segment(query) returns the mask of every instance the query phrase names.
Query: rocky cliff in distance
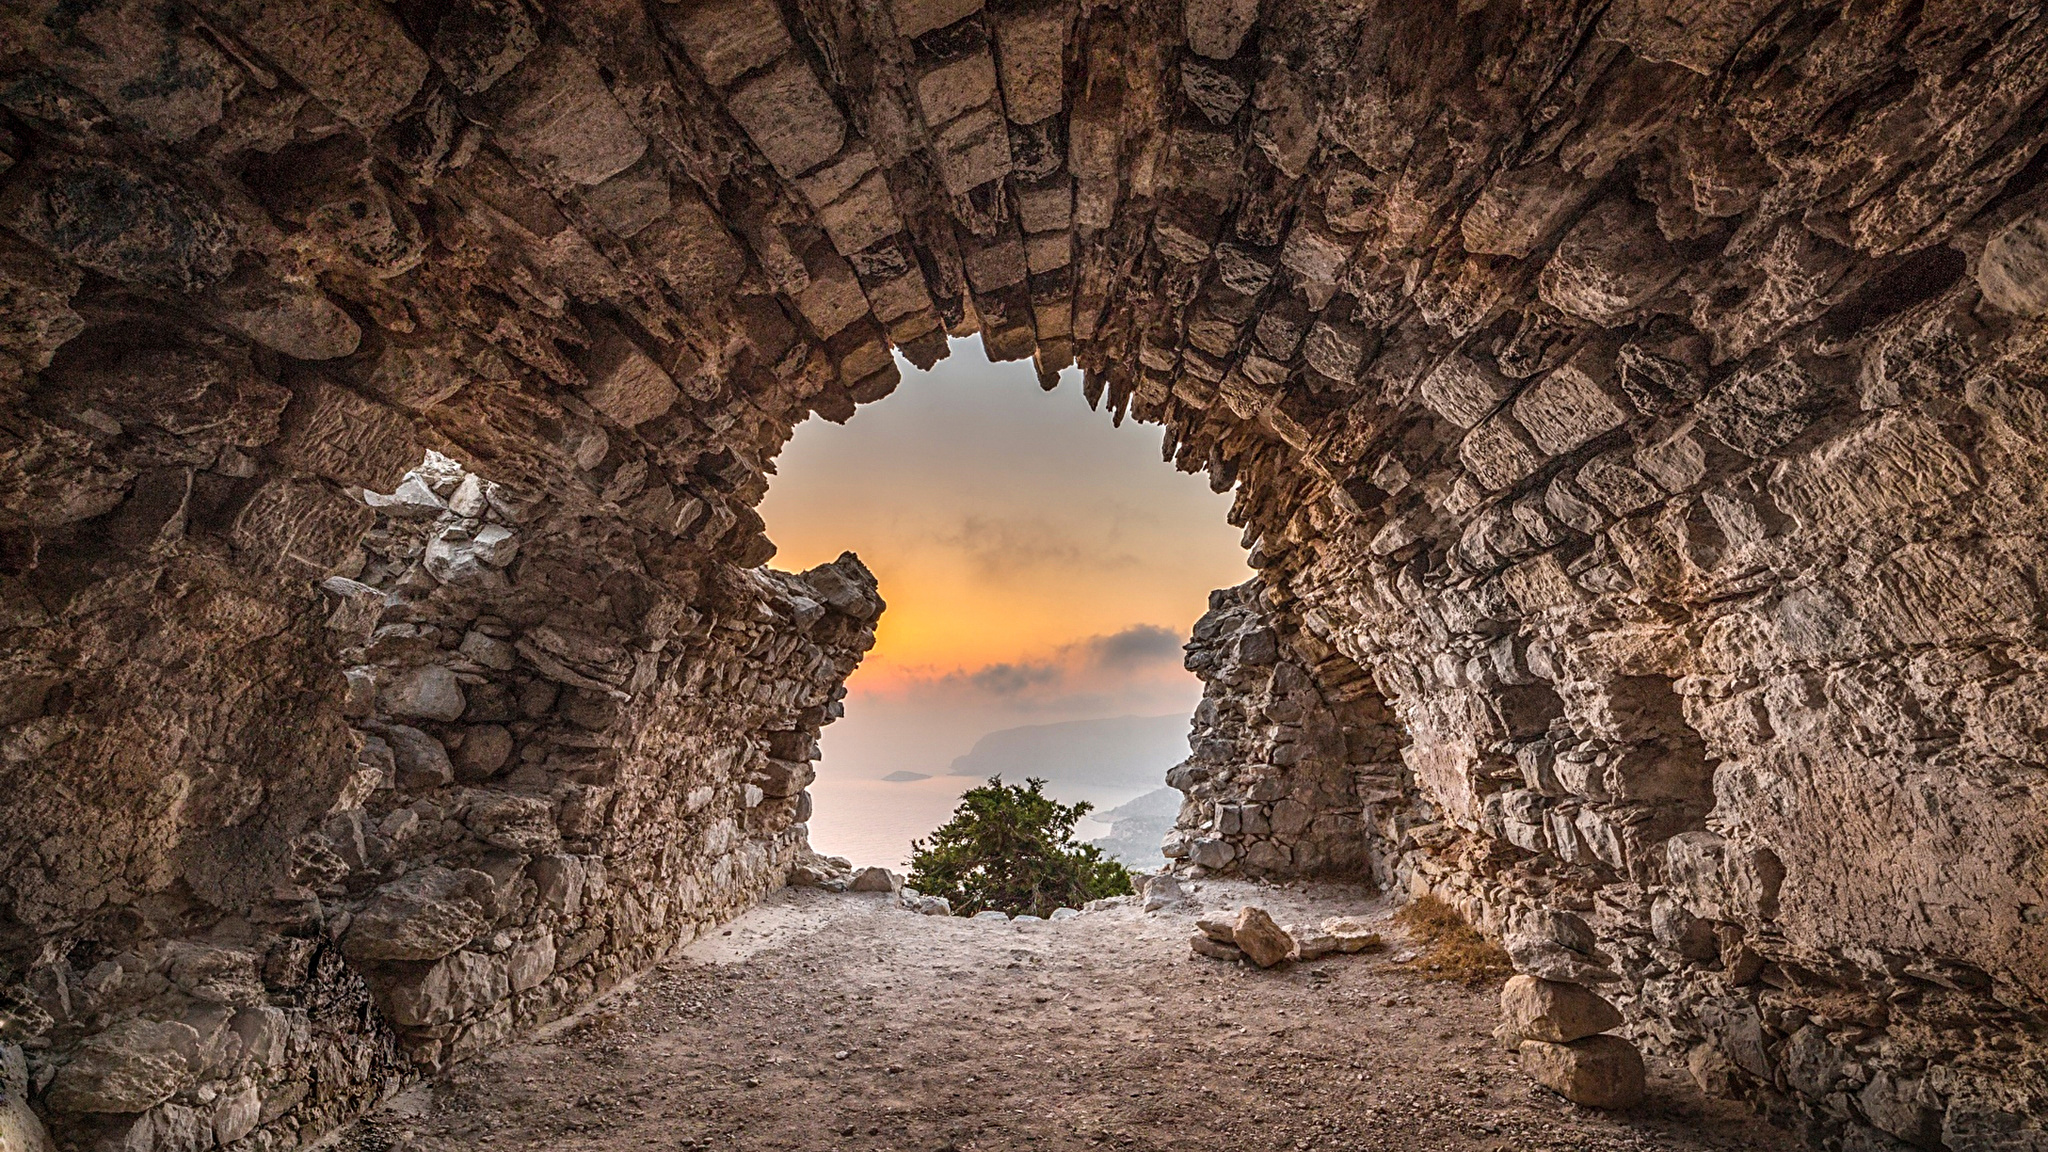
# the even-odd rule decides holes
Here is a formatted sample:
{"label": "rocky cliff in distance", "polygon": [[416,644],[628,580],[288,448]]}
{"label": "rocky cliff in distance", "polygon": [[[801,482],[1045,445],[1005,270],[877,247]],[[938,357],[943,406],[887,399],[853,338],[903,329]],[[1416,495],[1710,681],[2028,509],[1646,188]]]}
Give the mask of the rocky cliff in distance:
{"label": "rocky cliff in distance", "polygon": [[2048,1141],[2044,839],[2043,483],[2048,483],[2048,17],[2037,3],[1571,0],[561,0],[17,0],[0,14],[0,959],[8,1123],[37,1109],[67,1147],[282,1149],[311,1141],[401,1076],[565,1007],[776,878],[802,804],[791,785],[880,604],[856,562],[776,576],[757,513],[774,455],[802,418],[846,419],[962,335],[1056,377],[1078,360],[1087,401],[1165,428],[1165,457],[1229,490],[1259,581],[1221,594],[1190,652],[1208,683],[1176,846],[1187,869],[1356,872],[1439,897],[1611,992],[1633,1036],[1832,1147],[2031,1148]]}

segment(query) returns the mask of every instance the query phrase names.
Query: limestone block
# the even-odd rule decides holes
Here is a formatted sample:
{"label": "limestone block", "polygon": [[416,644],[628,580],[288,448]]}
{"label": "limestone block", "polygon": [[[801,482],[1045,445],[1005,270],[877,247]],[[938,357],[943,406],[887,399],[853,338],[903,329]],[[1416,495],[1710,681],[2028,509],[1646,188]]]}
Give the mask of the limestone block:
{"label": "limestone block", "polygon": [[55,1146],[41,1120],[27,1103],[24,1074],[21,1085],[10,1084],[0,1087],[0,1148],[8,1152],[55,1152]]}
{"label": "limestone block", "polygon": [[526,9],[514,0],[457,0],[427,10],[431,28],[427,30],[426,46],[430,56],[452,86],[466,95],[480,94],[506,75],[540,44],[539,34]]}
{"label": "limestone block", "polygon": [[844,117],[801,57],[786,57],[771,68],[744,81],[728,96],[727,109],[779,173],[792,180],[831,158],[840,151],[846,132]]}
{"label": "limestone block", "polygon": [[1228,59],[1235,56],[1258,16],[1258,0],[1186,0],[1183,6],[1183,26],[1188,45],[1196,54],[1213,59]]}
{"label": "limestone block", "polygon": [[280,478],[267,481],[252,495],[232,520],[227,536],[236,548],[278,569],[296,569],[315,576],[327,576],[354,549],[374,521],[374,513],[322,482]]}
{"label": "limestone block", "polygon": [[996,95],[996,71],[993,59],[985,49],[934,64],[918,72],[913,78],[912,87],[918,106],[927,124],[936,128],[971,110],[987,105]]}
{"label": "limestone block", "polygon": [[488,875],[471,869],[453,870],[434,865],[411,872],[392,883],[382,886],[354,918],[343,942],[344,953],[354,960],[435,960],[454,952],[489,924],[488,906],[496,886]]}
{"label": "limestone block", "polygon": [[1234,944],[1226,941],[1219,941],[1201,931],[1190,935],[1190,947],[1196,954],[1210,958],[1229,961],[1242,960],[1246,958],[1245,952]]}
{"label": "limestone block", "polygon": [[1664,499],[1667,494],[1631,465],[1634,453],[1626,446],[1596,456],[1580,469],[1576,479],[1578,486],[1616,516],[1624,516],[1652,505]]}
{"label": "limestone block", "polygon": [[1618,977],[1610,970],[1611,958],[1599,950],[1591,929],[1575,914],[1537,907],[1515,909],[1502,941],[1516,967],[1526,973],[1549,981],[1589,984],[1612,981]]}
{"label": "limestone block", "polygon": [[250,1005],[238,1009],[229,1025],[241,1043],[242,1061],[246,1067],[260,1071],[268,1071],[282,1066],[287,1056],[291,1027],[286,1011],[267,1005]]}
{"label": "limestone block", "polygon": [[668,216],[673,209],[670,183],[663,166],[651,151],[638,163],[585,192],[582,198],[585,208],[615,234],[623,238],[631,238],[656,221]]}
{"label": "limestone block", "polygon": [[140,1113],[166,1100],[190,1081],[189,1057],[198,1050],[199,1034],[187,1024],[133,1017],[116,1023],[86,1040],[56,1075],[44,1095],[44,1103],[54,1111],[72,1113]]}
{"label": "limestone block", "polygon": [[[1084,96],[1069,117],[1069,145],[1068,166],[1072,174],[1083,181],[1113,181],[1117,174],[1122,140],[1122,115],[1121,104],[1114,91],[1106,84],[1097,92]],[[1113,204],[1116,194],[1113,182],[1105,195]]]}
{"label": "limestone block", "polygon": [[984,0],[891,0],[891,9],[898,34],[907,37],[917,37],[927,32],[953,24],[981,10]]}
{"label": "limestone block", "polygon": [[984,107],[964,114],[934,132],[935,157],[948,193],[958,196],[1010,172],[1011,159],[1007,123],[992,109]]}
{"label": "limestone block", "polygon": [[1565,1044],[1525,1039],[1518,1050],[1524,1072],[1540,1083],[1577,1104],[1606,1109],[1628,1108],[1641,1100],[1645,1089],[1645,1070],[1639,1053],[1630,1042],[1612,1035],[1594,1035]]}
{"label": "limestone block", "polygon": [[1495,174],[1460,221],[1460,230],[1467,252],[1523,258],[1535,251],[1546,238],[1579,210],[1595,185],[1547,160]]}
{"label": "limestone block", "polygon": [[1742,846],[1707,830],[1681,832],[1665,844],[1666,864],[1673,892],[1694,914],[1709,920],[1752,922],[1776,916],[1779,890],[1785,875],[1783,866],[1768,848]]}
{"label": "limestone block", "polygon": [[1623,425],[1631,416],[1624,399],[1578,362],[1570,362],[1545,375],[1518,394],[1513,403],[1514,415],[1536,446],[1548,455],[1562,455],[1601,434]]}
{"label": "limestone block", "polygon": [[861,869],[854,874],[848,886],[848,891],[861,892],[894,892],[902,887],[902,881],[889,868],[872,866]]}
{"label": "limestone block", "polygon": [[1018,240],[1011,238],[994,244],[976,245],[963,252],[963,264],[969,281],[976,293],[993,293],[1023,282],[1029,272],[1025,248]]}
{"label": "limestone block", "polygon": [[1623,1023],[1620,1013],[1600,995],[1581,985],[1544,980],[1528,975],[1517,975],[1508,980],[1500,994],[1504,1021],[1522,1038],[1562,1044],[1611,1030]]}
{"label": "limestone block", "polygon": [[899,335],[897,321],[914,314],[928,313],[932,304],[922,273],[910,272],[893,280],[867,287],[867,297],[878,320],[889,326],[891,339],[899,343],[936,325],[938,320],[933,313],[931,324],[912,332],[906,329],[904,335]]}
{"label": "limestone block", "polygon": [[693,63],[713,87],[724,87],[751,70],[778,60],[794,46],[774,0],[710,0],[702,3],[660,6],[657,10],[670,37],[680,43]]}
{"label": "limestone block", "polygon": [[210,42],[181,25],[167,9],[138,0],[124,0],[81,12],[22,21],[11,30],[23,35],[31,51],[68,81],[87,92],[115,116],[170,144],[183,141],[220,120],[223,102],[240,80],[235,66]]}
{"label": "limestone block", "polygon": [[994,15],[996,50],[1006,116],[1019,124],[1035,124],[1062,111],[1064,100],[1064,56],[1074,12],[1072,5],[1061,0],[1010,9]]}
{"label": "limestone block", "polygon": [[841,254],[851,255],[903,230],[903,223],[896,210],[887,181],[880,171],[874,171],[836,201],[818,209],[818,219]]}
{"label": "limestone block", "polygon": [[1338,275],[1351,256],[1350,246],[1302,219],[1290,232],[1280,254],[1280,263],[1296,274],[1312,309],[1320,309],[1335,292]]}
{"label": "limestone block", "polygon": [[1378,342],[1373,333],[1363,327],[1346,322],[1325,319],[1317,322],[1304,341],[1302,354],[1310,366],[1323,375],[1346,385],[1353,383],[1359,369]]}
{"label": "limestone block", "polygon": [[427,1027],[446,1024],[487,1010],[511,994],[505,958],[464,950],[429,965],[409,965],[374,974],[371,985],[380,1006],[393,1023],[406,1027]]}
{"label": "limestone block", "polygon": [[1226,242],[1218,245],[1215,251],[1217,278],[1223,285],[1247,297],[1256,297],[1263,293],[1275,274],[1275,267],[1270,257],[1240,245]]}
{"label": "limestone block", "polygon": [[1986,300],[1995,306],[2020,316],[2033,317],[2048,315],[2048,214],[2037,213],[2012,224],[1994,236],[1987,245],[1978,263],[1977,282]]}
{"label": "limestone block", "polygon": [[815,770],[808,761],[769,758],[753,778],[767,796],[781,798],[793,796],[809,785],[815,778]]}
{"label": "limestone block", "polygon": [[1288,958],[1294,948],[1294,940],[1272,920],[1264,910],[1255,906],[1242,907],[1233,928],[1232,941],[1253,963],[1262,968],[1270,967]]}
{"label": "limestone block", "polygon": [[536,857],[529,867],[529,874],[535,882],[541,903],[559,913],[572,918],[579,914],[588,880],[588,869],[580,857],[557,853]]}
{"label": "limestone block", "polygon": [[211,1123],[213,1138],[217,1145],[224,1148],[241,1139],[255,1129],[260,1117],[260,1095],[256,1086],[251,1084],[236,1092],[224,1095],[217,1100],[212,1111]]}
{"label": "limestone block", "polygon": [[430,664],[406,670],[392,677],[382,685],[379,698],[380,707],[397,716],[446,721],[459,720],[466,705],[461,686],[453,672],[444,665]]}
{"label": "limestone block", "polygon": [[202,305],[209,318],[258,343],[299,360],[330,360],[355,353],[362,334],[354,320],[313,285],[282,280],[252,268],[238,273],[209,290]]}
{"label": "limestone block", "polygon": [[667,412],[681,395],[668,374],[629,337],[614,327],[598,333],[585,361],[589,382],[580,395],[589,405],[629,429]]}
{"label": "limestone block", "polygon": [[203,0],[198,6],[210,17],[264,54],[339,116],[367,132],[380,128],[410,103],[424,81],[429,67],[427,55],[410,40],[390,5],[371,0]]}
{"label": "limestone block", "polygon": [[0,185],[0,225],[63,259],[121,281],[183,293],[206,287],[231,272],[236,244],[235,228],[202,190],[171,177],[101,159],[45,151],[14,169]]}
{"label": "limestone block", "polygon": [[537,937],[522,940],[506,953],[508,986],[512,993],[524,992],[538,986],[554,972],[558,954],[553,934],[543,930]]}
{"label": "limestone block", "polygon": [[1423,380],[1418,391],[1419,400],[1432,411],[1460,428],[1472,428],[1494,412],[1512,391],[1513,385],[1492,368],[1459,353],[1452,353],[1439,363]]}
{"label": "limestone block", "polygon": [[879,169],[874,151],[866,140],[855,139],[834,159],[795,181],[799,190],[814,209],[820,209],[844,196]]}
{"label": "limestone block", "polygon": [[632,238],[631,246],[685,301],[698,302],[714,299],[738,283],[746,271],[746,255],[713,211],[693,189],[678,189],[672,199],[672,213],[650,223]]}
{"label": "limestone block", "polygon": [[1773,7],[1764,0],[1622,0],[1605,10],[1597,32],[1602,38],[1623,42],[1646,60],[1674,62],[1703,75],[1714,75],[1740,48]]}
{"label": "limestone block", "polygon": [[799,310],[821,338],[831,338],[868,313],[868,302],[850,265],[836,255],[813,253],[806,262],[810,272],[810,284],[795,296]]}
{"label": "limestone block", "polygon": [[507,155],[552,179],[579,186],[595,186],[633,165],[646,152],[647,143],[610,91],[592,60],[572,45],[550,39],[527,56],[514,71],[492,88],[485,98],[495,117],[494,136]]}
{"label": "limestone block", "polygon": [[1531,474],[1541,465],[1543,458],[1508,411],[1501,410],[1475,427],[1460,444],[1459,457],[1483,488],[1490,491],[1509,487]]}
{"label": "limestone block", "polygon": [[552,803],[545,798],[491,793],[473,796],[463,808],[462,821],[472,834],[488,846],[529,854],[550,852],[559,847],[560,841]]}
{"label": "limestone block", "polygon": [[1383,946],[1382,936],[1365,922],[1347,917],[1332,917],[1324,920],[1319,927],[1337,941],[1338,950],[1348,954],[1374,950]]}
{"label": "limestone block", "polygon": [[1591,210],[1567,233],[1539,276],[1540,299],[1563,312],[1603,326],[1618,326],[1663,290],[1680,271],[1680,262],[1657,228],[1653,212],[1624,199],[1608,199]]}

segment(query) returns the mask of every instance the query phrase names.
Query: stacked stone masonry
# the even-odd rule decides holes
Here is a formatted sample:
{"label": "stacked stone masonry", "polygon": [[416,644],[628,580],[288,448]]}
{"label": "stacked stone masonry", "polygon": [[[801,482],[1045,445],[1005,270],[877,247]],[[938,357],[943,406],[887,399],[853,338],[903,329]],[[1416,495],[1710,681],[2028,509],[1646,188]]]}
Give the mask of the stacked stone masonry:
{"label": "stacked stone masonry", "polygon": [[2048,421],[2048,14],[2032,2],[1253,0],[399,0],[13,0],[0,10],[0,628],[0,968],[5,1124],[33,1106],[65,1148],[288,1148],[310,1142],[408,1075],[565,1009],[774,882],[800,850],[801,767],[880,605],[856,561],[780,576],[756,511],[777,450],[810,414],[841,422],[965,334],[1052,384],[1078,361],[1087,402],[1164,428],[1166,459],[1228,491],[1259,581],[1220,596],[1189,654],[1208,683],[1177,844],[1189,868],[1357,872],[1454,902],[1531,965],[1599,985],[1634,1040],[1833,1147],[2003,1149],[2046,1144],[2048,641],[2042,631]]}

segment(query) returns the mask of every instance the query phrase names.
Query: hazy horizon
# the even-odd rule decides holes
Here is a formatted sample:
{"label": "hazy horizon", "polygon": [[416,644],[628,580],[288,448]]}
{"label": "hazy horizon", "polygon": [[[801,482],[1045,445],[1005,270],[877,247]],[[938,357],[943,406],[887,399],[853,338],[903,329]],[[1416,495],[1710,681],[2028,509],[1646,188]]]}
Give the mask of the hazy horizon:
{"label": "hazy horizon", "polygon": [[[1211,590],[1248,579],[1236,531],[1224,521],[1232,498],[1210,492],[1205,476],[1181,474],[1160,459],[1160,429],[1128,421],[1119,429],[1081,399],[1078,372],[1070,369],[1056,392],[1042,392],[1029,362],[990,364],[975,340],[963,340],[928,374],[900,361],[904,379],[893,396],[862,409],[843,427],[814,418],[801,426],[780,457],[761,511],[778,552],[773,566],[797,571],[853,550],[876,573],[886,602],[875,648],[849,681],[845,717],[824,729],[811,835],[821,851],[856,854],[834,842],[889,843],[931,830],[971,780],[947,776],[951,764],[990,732],[1067,721],[1191,714],[1201,686],[1182,666],[1182,647]],[[932,780],[884,782],[897,771],[924,773]]]}

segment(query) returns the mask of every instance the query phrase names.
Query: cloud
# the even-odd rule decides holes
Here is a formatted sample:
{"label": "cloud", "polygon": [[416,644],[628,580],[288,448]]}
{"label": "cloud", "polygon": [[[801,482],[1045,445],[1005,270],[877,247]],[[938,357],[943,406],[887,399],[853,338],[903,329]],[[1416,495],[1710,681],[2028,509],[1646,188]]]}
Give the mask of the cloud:
{"label": "cloud", "polygon": [[1058,647],[1040,658],[997,662],[971,668],[876,667],[860,686],[867,691],[946,702],[962,707],[991,706],[1032,711],[1068,712],[1113,711],[1143,706],[1164,691],[1177,698],[1186,692],[1189,679],[1181,664],[1181,637],[1174,630],[1151,624],[1135,624],[1113,633],[1091,636]]}
{"label": "cloud", "polygon": [[961,551],[976,575],[988,580],[1009,580],[1031,571],[1050,569],[1108,572],[1136,567],[1141,563],[1137,555],[1098,546],[1078,538],[1068,527],[1040,517],[991,517],[975,515],[964,517],[956,529],[933,536],[934,542]]}

